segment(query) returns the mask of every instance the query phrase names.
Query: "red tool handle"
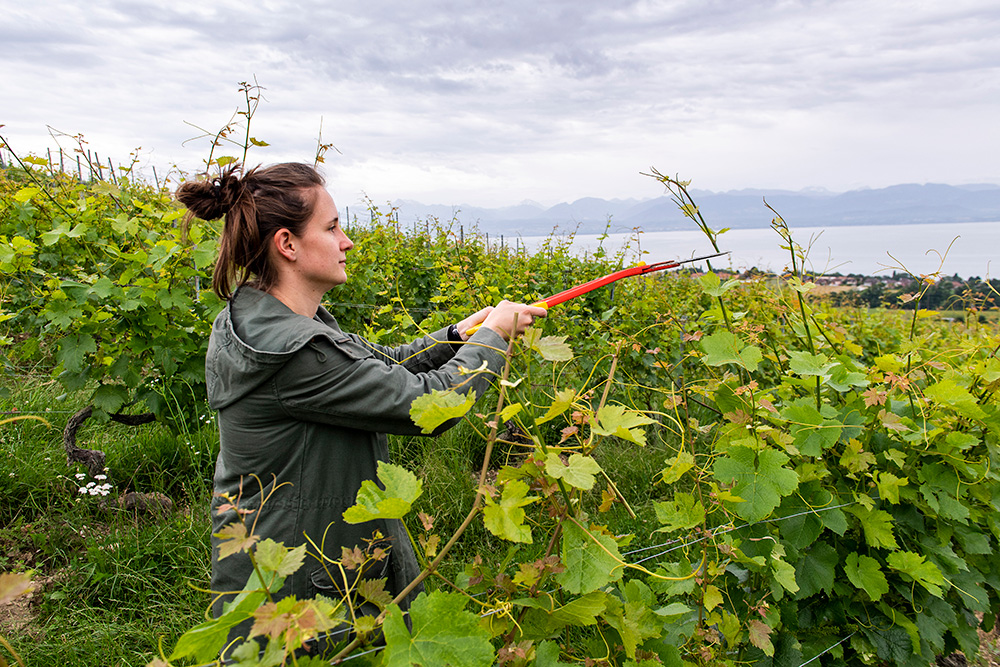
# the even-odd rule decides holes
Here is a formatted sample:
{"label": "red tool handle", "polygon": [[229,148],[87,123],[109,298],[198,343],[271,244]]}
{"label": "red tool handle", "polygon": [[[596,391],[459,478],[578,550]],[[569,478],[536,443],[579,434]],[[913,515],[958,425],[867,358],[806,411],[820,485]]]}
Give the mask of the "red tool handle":
{"label": "red tool handle", "polygon": [[[650,264],[642,262],[632,267],[620,270],[578,285],[536,302],[531,305],[547,308],[554,306],[624,278],[677,267],[683,264],[712,258],[728,254],[728,251],[685,260],[667,261]],[[477,324],[467,330],[467,335],[472,335],[481,325]]]}

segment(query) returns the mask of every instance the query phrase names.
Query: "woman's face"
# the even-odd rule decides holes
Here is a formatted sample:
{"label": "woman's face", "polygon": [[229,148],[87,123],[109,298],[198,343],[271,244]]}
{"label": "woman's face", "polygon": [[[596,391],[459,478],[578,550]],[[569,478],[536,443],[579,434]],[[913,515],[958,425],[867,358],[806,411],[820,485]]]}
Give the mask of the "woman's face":
{"label": "woman's face", "polygon": [[314,191],[315,201],[314,211],[302,234],[293,269],[299,273],[301,278],[325,291],[337,285],[345,283],[347,279],[346,266],[346,254],[354,245],[344,232],[340,225],[338,210],[330,194],[323,187],[316,187]]}

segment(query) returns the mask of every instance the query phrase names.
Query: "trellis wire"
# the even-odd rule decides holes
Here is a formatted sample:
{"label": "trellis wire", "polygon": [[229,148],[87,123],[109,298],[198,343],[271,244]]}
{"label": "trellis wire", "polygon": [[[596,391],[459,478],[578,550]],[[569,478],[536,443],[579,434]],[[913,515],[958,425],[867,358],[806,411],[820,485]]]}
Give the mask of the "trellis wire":
{"label": "trellis wire", "polygon": [[[764,519],[759,521],[738,526],[721,527],[704,536],[676,546],[661,552],[637,561],[633,564],[637,564],[654,559],[671,552],[697,543],[722,534],[764,523],[778,522],[800,516],[822,512],[858,504],[858,500],[852,502],[820,509],[812,509],[783,517],[772,519]],[[645,547],[631,552],[627,552],[625,555],[673,544],[673,541],[659,545],[655,545],[651,547]]]}

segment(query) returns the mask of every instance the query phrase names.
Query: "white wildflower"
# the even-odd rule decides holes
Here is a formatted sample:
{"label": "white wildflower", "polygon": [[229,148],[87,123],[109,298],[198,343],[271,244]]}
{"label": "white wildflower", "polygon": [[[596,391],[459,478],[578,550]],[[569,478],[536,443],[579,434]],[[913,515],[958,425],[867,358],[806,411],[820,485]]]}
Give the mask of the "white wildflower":
{"label": "white wildflower", "polygon": [[78,473],[73,476],[78,480],[83,480],[87,477],[85,473]]}
{"label": "white wildflower", "polygon": [[95,476],[95,480],[102,481],[107,479],[107,476],[102,474],[100,474]]}

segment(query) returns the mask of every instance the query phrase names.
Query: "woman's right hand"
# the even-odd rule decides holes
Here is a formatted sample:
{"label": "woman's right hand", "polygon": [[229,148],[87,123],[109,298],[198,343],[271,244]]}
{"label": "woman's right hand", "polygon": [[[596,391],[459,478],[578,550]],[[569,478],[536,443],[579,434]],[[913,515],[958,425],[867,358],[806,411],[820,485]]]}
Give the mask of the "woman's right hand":
{"label": "woman's right hand", "polygon": [[535,319],[547,316],[547,310],[541,307],[503,300],[492,309],[482,324],[499,333],[505,340],[522,335],[527,327],[531,326]]}

